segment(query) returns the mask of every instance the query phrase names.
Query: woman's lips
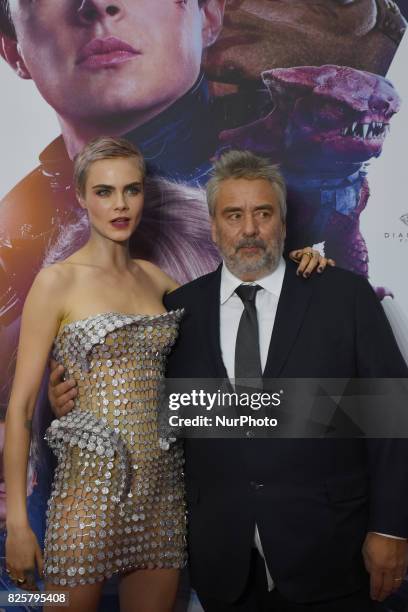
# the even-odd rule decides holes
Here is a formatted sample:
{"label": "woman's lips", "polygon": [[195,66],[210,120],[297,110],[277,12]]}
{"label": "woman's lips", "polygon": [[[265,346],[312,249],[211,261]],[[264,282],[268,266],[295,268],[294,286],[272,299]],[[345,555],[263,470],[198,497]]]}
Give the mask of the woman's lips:
{"label": "woman's lips", "polygon": [[132,59],[142,53],[123,41],[114,37],[110,37],[105,39],[94,39],[83,47],[78,55],[77,64],[83,67],[93,69],[114,66]]}
{"label": "woman's lips", "polygon": [[120,229],[124,229],[128,227],[130,223],[130,219],[122,218],[124,219],[119,218],[118,219],[112,220],[111,223],[115,228]]}

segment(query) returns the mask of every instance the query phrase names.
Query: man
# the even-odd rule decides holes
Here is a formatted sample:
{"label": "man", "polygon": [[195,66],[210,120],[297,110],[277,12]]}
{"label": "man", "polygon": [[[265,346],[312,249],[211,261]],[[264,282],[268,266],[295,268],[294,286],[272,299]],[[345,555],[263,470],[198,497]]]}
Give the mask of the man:
{"label": "man", "polygon": [[[399,587],[406,570],[408,523],[408,448],[405,440],[358,439],[342,440],[287,439],[245,440],[195,439],[185,441],[185,470],[189,517],[188,538],[191,581],[206,612],[270,610],[276,612],[366,612]],[[301,378],[408,377],[408,372],[376,296],[365,279],[337,268],[312,278],[308,283],[296,279],[291,263],[282,260],[286,213],[284,181],[276,168],[250,153],[231,151],[221,156],[206,190],[214,238],[224,263],[214,272],[184,286],[165,297],[166,308],[186,308],[178,341],[169,359],[167,373],[169,378],[229,378],[261,372],[264,378]],[[70,380],[49,390],[54,405],[63,405],[75,395]],[[59,381],[60,369],[52,374],[52,385]]]}

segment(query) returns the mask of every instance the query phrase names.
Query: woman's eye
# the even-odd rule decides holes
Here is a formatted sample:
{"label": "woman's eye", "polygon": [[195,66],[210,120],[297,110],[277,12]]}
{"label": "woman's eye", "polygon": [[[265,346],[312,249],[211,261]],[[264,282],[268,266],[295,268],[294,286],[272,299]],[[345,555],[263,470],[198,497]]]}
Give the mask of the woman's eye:
{"label": "woman's eye", "polygon": [[131,195],[138,195],[140,192],[141,191],[139,187],[130,187],[127,189],[127,193]]}
{"label": "woman's eye", "polygon": [[105,197],[105,196],[109,195],[110,192],[109,191],[105,189],[101,189],[101,190],[96,191],[96,195],[101,197]]}

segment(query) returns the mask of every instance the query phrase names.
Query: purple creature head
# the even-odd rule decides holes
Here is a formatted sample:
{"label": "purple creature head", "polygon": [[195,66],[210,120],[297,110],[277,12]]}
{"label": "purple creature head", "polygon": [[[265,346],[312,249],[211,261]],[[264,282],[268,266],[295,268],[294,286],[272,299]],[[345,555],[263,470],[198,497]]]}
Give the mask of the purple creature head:
{"label": "purple creature head", "polygon": [[263,72],[263,79],[278,107],[282,110],[286,105],[287,117],[284,138],[285,151],[288,155],[305,156],[339,162],[362,162],[380,155],[385,137],[388,131],[391,118],[400,109],[400,99],[392,84],[381,76],[347,67],[326,65],[319,67],[297,67],[289,69],[279,69]]}
{"label": "purple creature head", "polygon": [[279,68],[263,72],[262,78],[271,95],[274,107],[269,115],[253,123],[234,130],[225,131],[221,135],[221,141],[232,146],[248,148],[268,155],[287,166],[302,165],[323,167],[335,163],[360,164],[369,159],[380,155],[392,116],[400,109],[400,99],[393,85],[381,76],[348,67],[326,65],[318,67],[306,66],[290,68]]}

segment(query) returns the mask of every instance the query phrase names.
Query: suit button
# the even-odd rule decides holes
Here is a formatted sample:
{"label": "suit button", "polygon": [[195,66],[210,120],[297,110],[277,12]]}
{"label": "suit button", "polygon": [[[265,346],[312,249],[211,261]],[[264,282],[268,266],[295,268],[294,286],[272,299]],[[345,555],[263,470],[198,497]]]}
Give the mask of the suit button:
{"label": "suit button", "polygon": [[264,485],[261,483],[259,483],[252,481],[251,480],[250,484],[252,488],[256,490],[260,490],[262,489]]}

